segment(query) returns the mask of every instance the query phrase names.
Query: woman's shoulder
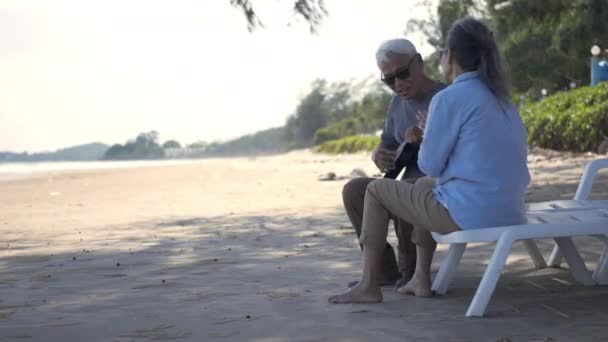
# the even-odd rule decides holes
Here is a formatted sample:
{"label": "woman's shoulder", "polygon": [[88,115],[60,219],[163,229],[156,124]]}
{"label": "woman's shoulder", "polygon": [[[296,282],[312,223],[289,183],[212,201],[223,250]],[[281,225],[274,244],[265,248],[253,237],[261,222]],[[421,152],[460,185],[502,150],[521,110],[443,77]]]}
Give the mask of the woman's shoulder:
{"label": "woman's shoulder", "polygon": [[459,92],[457,90],[453,89],[453,85],[449,85],[441,89],[436,93],[433,96],[430,103],[430,106],[436,105],[440,103],[450,103],[454,97],[458,95]]}
{"label": "woman's shoulder", "polygon": [[483,100],[493,98],[493,94],[481,80],[476,78],[469,80],[466,82],[460,82],[454,83],[437,93],[433,99],[437,98],[438,101],[445,102],[452,105],[460,103],[462,104],[474,102],[479,103],[486,102]]}

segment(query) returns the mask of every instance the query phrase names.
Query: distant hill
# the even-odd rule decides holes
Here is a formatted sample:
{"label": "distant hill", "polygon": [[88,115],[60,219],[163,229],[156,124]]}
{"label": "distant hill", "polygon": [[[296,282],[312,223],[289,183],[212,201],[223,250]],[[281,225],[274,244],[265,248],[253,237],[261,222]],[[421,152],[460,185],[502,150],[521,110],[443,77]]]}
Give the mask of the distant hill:
{"label": "distant hill", "polygon": [[109,146],[102,143],[91,143],[89,144],[79,145],[71,147],[60,149],[53,152],[27,153],[27,152],[22,153],[4,152],[0,151],[0,162],[23,162],[46,161],[94,161],[98,160],[102,157],[109,147]]}
{"label": "distant hill", "polygon": [[286,131],[286,127],[277,127],[259,131],[253,134],[247,135],[222,143],[217,142],[208,144],[203,149],[190,151],[190,157],[199,157],[235,156],[260,155],[279,153],[287,151]]}

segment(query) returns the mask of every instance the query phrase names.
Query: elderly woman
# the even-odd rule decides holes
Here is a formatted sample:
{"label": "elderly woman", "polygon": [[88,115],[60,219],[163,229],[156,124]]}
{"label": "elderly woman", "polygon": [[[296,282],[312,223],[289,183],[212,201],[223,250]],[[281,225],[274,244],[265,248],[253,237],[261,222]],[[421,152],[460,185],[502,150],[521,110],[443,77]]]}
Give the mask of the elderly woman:
{"label": "elderly woman", "polygon": [[330,297],[329,303],[376,303],[382,301],[382,293],[375,280],[386,239],[389,216],[394,215],[414,225],[412,240],[417,246],[417,260],[413,278],[398,291],[422,297],[432,296],[430,269],[436,245],[429,232],[449,233],[461,230],[520,224],[525,222],[524,195],[530,179],[527,167],[526,131],[519,114],[509,100],[508,89],[499,51],[492,34],[484,24],[468,16],[455,22],[448,33],[446,49],[441,51],[440,62],[443,75],[451,85],[434,96],[431,102],[418,161],[419,168],[430,177],[422,178],[414,184],[380,178],[370,183],[366,190],[361,239],[364,254],[363,273],[360,282],[343,294]]}

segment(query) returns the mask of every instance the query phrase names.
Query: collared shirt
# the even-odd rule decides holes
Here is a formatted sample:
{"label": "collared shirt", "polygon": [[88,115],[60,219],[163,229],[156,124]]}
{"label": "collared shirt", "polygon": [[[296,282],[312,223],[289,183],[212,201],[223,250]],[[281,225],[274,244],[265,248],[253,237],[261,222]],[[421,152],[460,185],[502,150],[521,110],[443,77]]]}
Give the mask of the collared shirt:
{"label": "collared shirt", "polygon": [[452,85],[435,95],[431,102],[418,162],[420,169],[428,175],[436,179],[436,186],[433,191],[437,200],[445,206],[456,223],[463,229],[470,229],[521,224],[525,222],[525,192],[530,179],[527,163],[527,150],[526,129],[517,110],[512,104],[499,100],[480,79],[477,72],[467,72],[458,76]]}
{"label": "collared shirt", "polygon": [[425,96],[419,99],[405,99],[397,95],[392,97],[387,110],[387,115],[384,128],[381,137],[381,142],[382,146],[388,149],[393,150],[397,149],[405,140],[405,133],[406,129],[413,127],[417,125],[417,115],[419,110],[427,111],[432,97],[447,86],[443,83],[437,82],[433,90]]}

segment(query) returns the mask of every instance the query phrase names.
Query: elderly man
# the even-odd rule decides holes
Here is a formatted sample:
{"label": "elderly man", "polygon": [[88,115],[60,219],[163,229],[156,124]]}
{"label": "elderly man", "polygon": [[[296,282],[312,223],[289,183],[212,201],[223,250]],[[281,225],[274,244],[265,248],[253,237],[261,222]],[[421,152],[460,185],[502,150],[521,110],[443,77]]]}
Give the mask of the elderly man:
{"label": "elderly man", "polygon": [[[397,148],[405,142],[408,134],[408,141],[417,140],[418,136],[416,129],[418,115],[425,115],[431,99],[436,93],[445,88],[445,84],[432,80],[423,73],[423,60],[413,44],[408,39],[393,39],[385,42],[379,47],[376,54],[377,64],[382,74],[381,79],[394,93],[389,105],[380,144],[373,150],[371,158],[381,172],[386,172],[392,170]],[[397,265],[394,251],[391,245],[387,243],[382,260],[382,267],[377,284],[384,285],[395,285],[397,289],[406,284],[411,278],[415,270],[416,258],[416,247],[410,240],[413,227],[409,224],[393,216],[398,243],[399,264]],[[346,212],[358,236],[360,236],[364,209],[364,198],[367,186],[374,178],[358,178],[350,181],[343,188],[343,200]],[[413,183],[424,174],[418,169],[416,156],[407,165],[401,180]],[[356,285],[357,281],[349,284],[349,286]]]}

